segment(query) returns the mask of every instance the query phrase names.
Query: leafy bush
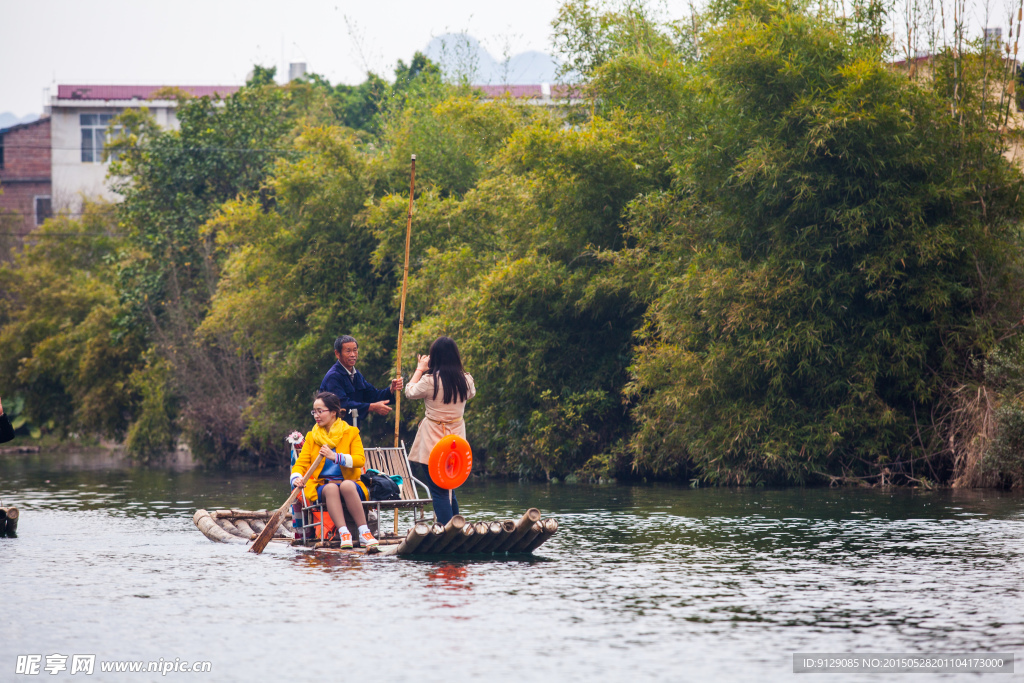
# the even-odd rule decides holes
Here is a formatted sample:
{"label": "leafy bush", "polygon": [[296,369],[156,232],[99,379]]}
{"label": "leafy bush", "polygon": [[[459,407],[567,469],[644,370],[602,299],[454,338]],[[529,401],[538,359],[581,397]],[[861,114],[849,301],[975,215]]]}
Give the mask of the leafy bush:
{"label": "leafy bush", "polygon": [[997,404],[993,416],[996,426],[996,432],[991,446],[983,456],[981,467],[984,476],[995,478],[996,482],[1004,486],[1015,487],[1024,486],[1024,340],[1017,337],[993,350],[985,362],[985,380],[996,390]]}
{"label": "leafy bush", "polygon": [[985,109],[963,106],[961,119],[950,118],[945,101],[928,85],[887,70],[874,47],[855,44],[838,23],[824,17],[749,1],[741,4],[727,25],[705,37],[705,59],[695,66],[686,106],[692,138],[678,150],[679,213],[700,207],[678,223],[678,239],[693,246],[689,258],[661,261],[665,278],[641,334],[630,394],[637,402],[636,463],[655,471],[668,471],[682,461],[707,482],[736,483],[814,481],[828,474],[877,477],[883,468],[898,472],[915,458],[941,452],[942,432],[929,423],[920,441],[918,424],[941,404],[948,387],[971,374],[972,359],[984,354],[992,327],[1006,327],[1020,309],[1006,284],[1019,248],[1021,174],[1005,160]]}

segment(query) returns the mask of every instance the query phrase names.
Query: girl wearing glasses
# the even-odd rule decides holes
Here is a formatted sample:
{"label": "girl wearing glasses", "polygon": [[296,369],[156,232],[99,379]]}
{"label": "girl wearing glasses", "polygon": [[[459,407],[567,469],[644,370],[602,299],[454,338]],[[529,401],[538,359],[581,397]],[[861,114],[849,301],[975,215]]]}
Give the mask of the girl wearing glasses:
{"label": "girl wearing glasses", "polygon": [[292,469],[291,482],[294,488],[319,454],[324,455],[324,460],[313,473],[303,491],[308,502],[321,500],[338,529],[342,548],[353,548],[352,536],[345,523],[344,510],[348,512],[357,524],[360,543],[371,552],[376,551],[379,544],[369,530],[361,502],[369,499],[368,491],[359,479],[365,460],[365,456],[358,429],[347,424],[339,418],[343,410],[339,399],[334,393],[322,392],[317,395],[311,413],[317,423],[308,434]]}

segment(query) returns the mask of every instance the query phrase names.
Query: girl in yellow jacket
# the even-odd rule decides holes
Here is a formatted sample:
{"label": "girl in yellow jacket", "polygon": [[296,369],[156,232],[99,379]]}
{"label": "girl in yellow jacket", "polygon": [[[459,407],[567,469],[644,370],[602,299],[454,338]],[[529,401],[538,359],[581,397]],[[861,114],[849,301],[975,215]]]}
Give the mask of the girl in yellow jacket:
{"label": "girl in yellow jacket", "polygon": [[359,479],[365,461],[365,457],[358,429],[347,424],[339,418],[343,410],[338,397],[334,393],[322,392],[315,399],[312,412],[316,424],[309,433],[292,469],[291,482],[294,488],[320,453],[324,459],[309,479],[303,491],[308,501],[322,500],[338,529],[342,548],[353,548],[352,536],[345,524],[344,510],[348,511],[357,524],[360,543],[369,550],[376,550],[379,544],[369,530],[361,502],[369,499],[368,491]]}

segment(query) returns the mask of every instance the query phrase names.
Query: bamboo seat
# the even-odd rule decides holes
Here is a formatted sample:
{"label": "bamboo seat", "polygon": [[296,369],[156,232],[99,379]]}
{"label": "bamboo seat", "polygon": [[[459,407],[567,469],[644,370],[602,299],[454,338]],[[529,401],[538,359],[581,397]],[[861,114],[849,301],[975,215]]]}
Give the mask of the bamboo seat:
{"label": "bamboo seat", "polygon": [[[363,501],[364,510],[376,509],[378,525],[378,539],[387,538],[400,539],[397,526],[399,509],[411,509],[414,523],[426,521],[424,508],[432,503],[427,486],[412,475],[404,440],[399,447],[383,447],[371,448],[364,451],[367,469],[374,469],[389,476],[401,476],[400,500],[384,501]],[[395,510],[393,530],[385,535],[382,531],[381,510]],[[426,497],[421,497],[419,493],[420,487]]]}
{"label": "bamboo seat", "polygon": [[[412,476],[404,441],[399,447],[380,447],[364,449],[366,460],[365,469],[374,469],[388,476],[401,476],[400,500],[380,501],[363,501],[363,507],[369,520],[370,512],[375,510],[377,524],[369,526],[378,540],[384,543],[390,540],[397,543],[405,537],[398,534],[398,510],[410,510],[413,514],[413,524],[428,522],[424,512],[425,507],[433,503],[426,485]],[[304,503],[301,508],[302,517],[299,527],[305,544],[318,541],[315,533],[311,539],[305,530],[319,527],[319,537],[323,538],[323,519],[328,513],[322,504],[318,501],[310,505]],[[385,531],[382,514],[383,510],[394,510],[394,524],[391,531]],[[346,526],[354,523],[346,513]],[[312,512],[318,512],[319,521],[314,521]],[[420,487],[427,497],[420,497]]]}

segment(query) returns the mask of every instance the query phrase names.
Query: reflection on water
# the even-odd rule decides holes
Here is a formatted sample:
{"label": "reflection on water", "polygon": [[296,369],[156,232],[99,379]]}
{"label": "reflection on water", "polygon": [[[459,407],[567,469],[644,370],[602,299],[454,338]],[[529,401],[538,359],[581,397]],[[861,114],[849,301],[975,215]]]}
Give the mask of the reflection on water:
{"label": "reflection on water", "polygon": [[306,551],[295,551],[292,557],[293,564],[297,570],[312,573],[321,572],[325,570],[356,572],[362,571],[365,557],[353,554],[331,553],[318,553]]}
{"label": "reflection on water", "polygon": [[[433,588],[429,593],[431,605],[434,609],[454,609],[466,606],[469,600],[469,596],[453,595],[449,591],[472,591],[472,582],[468,581],[469,573],[467,567],[460,563],[444,561],[433,564],[427,572],[428,587]],[[457,616],[455,618],[468,619],[471,617],[461,617]]]}
{"label": "reflection on water", "polygon": [[[214,680],[275,680],[293,676],[300,660],[304,678],[338,671],[328,657],[294,655],[336,651],[339,640],[364,644],[364,653],[345,661],[346,676],[424,681],[515,680],[790,680],[792,652],[917,652],[1012,651],[1024,642],[1024,499],[1018,494],[973,491],[695,490],[669,486],[585,486],[470,483],[460,493],[460,507],[473,520],[512,517],[532,505],[560,520],[560,532],[531,559],[410,560],[301,552],[273,544],[258,558],[239,546],[209,543],[190,523],[196,507],[275,508],[287,494],[284,475],[129,467],[110,454],[51,454],[0,456],[0,499],[22,508],[19,540],[0,540],[5,589],[0,594],[0,670],[14,665],[16,654],[93,653],[102,659],[208,659],[214,663]],[[361,630],[352,635],[350,615]]]}
{"label": "reflection on water", "polygon": [[472,584],[466,581],[468,574],[468,570],[463,564],[444,561],[436,564],[428,571],[427,576],[429,582],[436,587],[445,590],[471,590]]}

